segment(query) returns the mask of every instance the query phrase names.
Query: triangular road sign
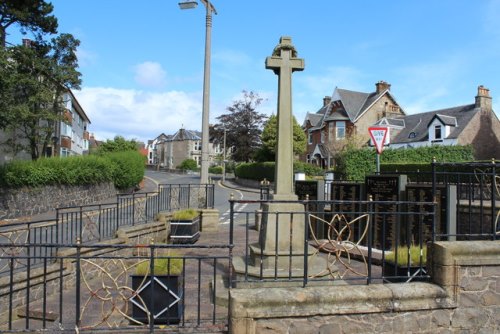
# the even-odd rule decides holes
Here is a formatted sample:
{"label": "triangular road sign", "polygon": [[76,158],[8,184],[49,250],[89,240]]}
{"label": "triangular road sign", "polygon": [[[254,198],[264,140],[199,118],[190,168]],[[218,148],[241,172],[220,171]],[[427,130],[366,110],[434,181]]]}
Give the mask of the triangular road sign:
{"label": "triangular road sign", "polygon": [[378,154],[382,153],[388,129],[387,127],[370,127],[368,128],[370,136],[376,148]]}

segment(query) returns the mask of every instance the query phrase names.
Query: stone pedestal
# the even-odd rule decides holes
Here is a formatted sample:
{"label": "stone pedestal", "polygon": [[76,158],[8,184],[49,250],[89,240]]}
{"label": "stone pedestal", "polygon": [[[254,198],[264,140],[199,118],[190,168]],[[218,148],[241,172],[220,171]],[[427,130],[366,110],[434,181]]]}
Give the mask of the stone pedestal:
{"label": "stone pedestal", "polygon": [[216,209],[202,209],[201,211],[200,209],[201,223],[200,230],[203,232],[214,232],[218,231],[219,221],[219,211]]}

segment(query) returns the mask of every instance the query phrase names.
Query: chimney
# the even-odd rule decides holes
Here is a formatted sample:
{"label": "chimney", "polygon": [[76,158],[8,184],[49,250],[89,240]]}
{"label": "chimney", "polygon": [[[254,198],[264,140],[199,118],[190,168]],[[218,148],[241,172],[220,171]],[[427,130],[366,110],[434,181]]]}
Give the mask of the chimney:
{"label": "chimney", "polygon": [[323,106],[327,106],[331,101],[331,97],[329,96],[325,96],[323,99]]}
{"label": "chimney", "polygon": [[32,43],[33,42],[29,39],[22,39],[22,45],[25,47],[30,48]]}
{"label": "chimney", "polygon": [[384,81],[380,81],[376,83],[376,93],[379,94],[387,90],[390,90],[391,85],[388,83]]}
{"label": "chimney", "polygon": [[478,108],[491,111],[492,109],[492,99],[489,94],[489,89],[485,88],[483,85],[479,85],[481,86],[478,86],[478,92],[476,97],[475,98],[475,107]]}

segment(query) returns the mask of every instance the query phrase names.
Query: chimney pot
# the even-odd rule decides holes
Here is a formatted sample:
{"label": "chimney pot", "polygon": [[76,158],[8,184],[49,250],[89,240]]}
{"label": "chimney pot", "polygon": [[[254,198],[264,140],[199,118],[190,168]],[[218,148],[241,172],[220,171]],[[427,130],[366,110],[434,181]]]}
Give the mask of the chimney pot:
{"label": "chimney pot", "polygon": [[391,85],[390,84],[386,82],[381,80],[376,83],[376,93],[379,94],[387,90],[390,90]]}
{"label": "chimney pot", "polygon": [[478,88],[477,96],[475,98],[475,106],[476,108],[480,108],[491,111],[492,109],[492,98],[491,98],[489,93],[489,89],[485,87],[481,84]]}
{"label": "chimney pot", "polygon": [[331,97],[329,96],[325,96],[323,99],[323,106],[327,106],[331,101]]}

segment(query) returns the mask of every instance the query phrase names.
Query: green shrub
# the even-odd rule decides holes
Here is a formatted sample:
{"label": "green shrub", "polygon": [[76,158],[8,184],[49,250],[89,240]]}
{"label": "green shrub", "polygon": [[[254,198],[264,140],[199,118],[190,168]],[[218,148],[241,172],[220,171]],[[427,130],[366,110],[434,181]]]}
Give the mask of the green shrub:
{"label": "green shrub", "polygon": [[198,216],[199,214],[200,213],[196,210],[191,208],[187,209],[185,209],[173,212],[171,220],[191,220]]}
{"label": "green shrub", "polygon": [[57,157],[40,159],[35,161],[16,161],[5,165],[0,168],[0,186],[8,188],[14,188],[26,186],[33,187],[37,187],[51,185],[86,185],[113,182],[118,189],[128,188],[136,185],[143,179],[145,167],[144,162],[144,157],[136,151],[130,151],[128,152],[120,152],[100,155],[78,156],[61,158]]}
{"label": "green shrub", "polygon": [[185,160],[181,162],[181,164],[176,168],[183,170],[190,170],[194,171],[198,169],[198,166],[196,161],[192,159],[185,159]]}
{"label": "green shrub", "polygon": [[[415,148],[395,149],[385,149],[380,157],[381,167],[381,171],[385,164],[398,164],[399,170],[403,171],[402,164],[425,164],[430,165],[434,156],[438,162],[462,162],[474,160],[472,146],[442,146],[432,146]],[[350,149],[343,152],[337,157],[337,171],[346,175],[347,180],[363,180],[365,176],[376,172],[376,151],[372,148],[363,148],[361,149]],[[422,166],[418,166],[422,171],[427,170]],[[408,169],[403,170],[408,172]]]}
{"label": "green shrub", "polygon": [[144,177],[145,165],[145,157],[141,155],[138,151],[121,151],[117,152],[111,153],[102,156],[112,162],[113,166],[113,181],[116,188],[121,189],[125,189],[133,187],[139,184]]}
{"label": "green shrub", "polygon": [[[404,266],[419,265],[421,260],[421,255],[422,257],[422,265],[426,265],[427,252],[427,248],[425,245],[421,248],[415,245],[411,245],[409,249],[407,246],[401,246],[397,248],[397,266]],[[396,253],[393,249],[385,254],[385,260],[388,262],[395,263]],[[410,255],[410,264],[408,264],[408,251]],[[421,254],[422,249],[422,255]]]}
{"label": "green shrub", "polygon": [[223,172],[223,167],[221,166],[211,166],[210,168],[209,166],[208,172],[214,174],[222,174]]}
{"label": "green shrub", "polygon": [[264,179],[264,178],[270,181],[274,181],[274,176],[275,162],[257,162],[255,163],[242,163],[237,165],[234,172],[236,176],[240,178],[260,181]]}
{"label": "green shrub", "polygon": [[[170,253],[168,258],[161,257],[154,260],[153,271],[155,275],[165,275],[169,274],[174,275],[179,275],[182,273],[183,265],[183,259],[175,257],[176,255]],[[136,265],[136,275],[146,276],[150,275],[151,269],[151,263],[149,260],[145,260]]]}
{"label": "green shrub", "polygon": [[304,173],[308,176],[323,176],[325,172],[322,168],[308,163],[298,161],[294,161],[294,171],[295,173],[299,172],[303,172]]}

